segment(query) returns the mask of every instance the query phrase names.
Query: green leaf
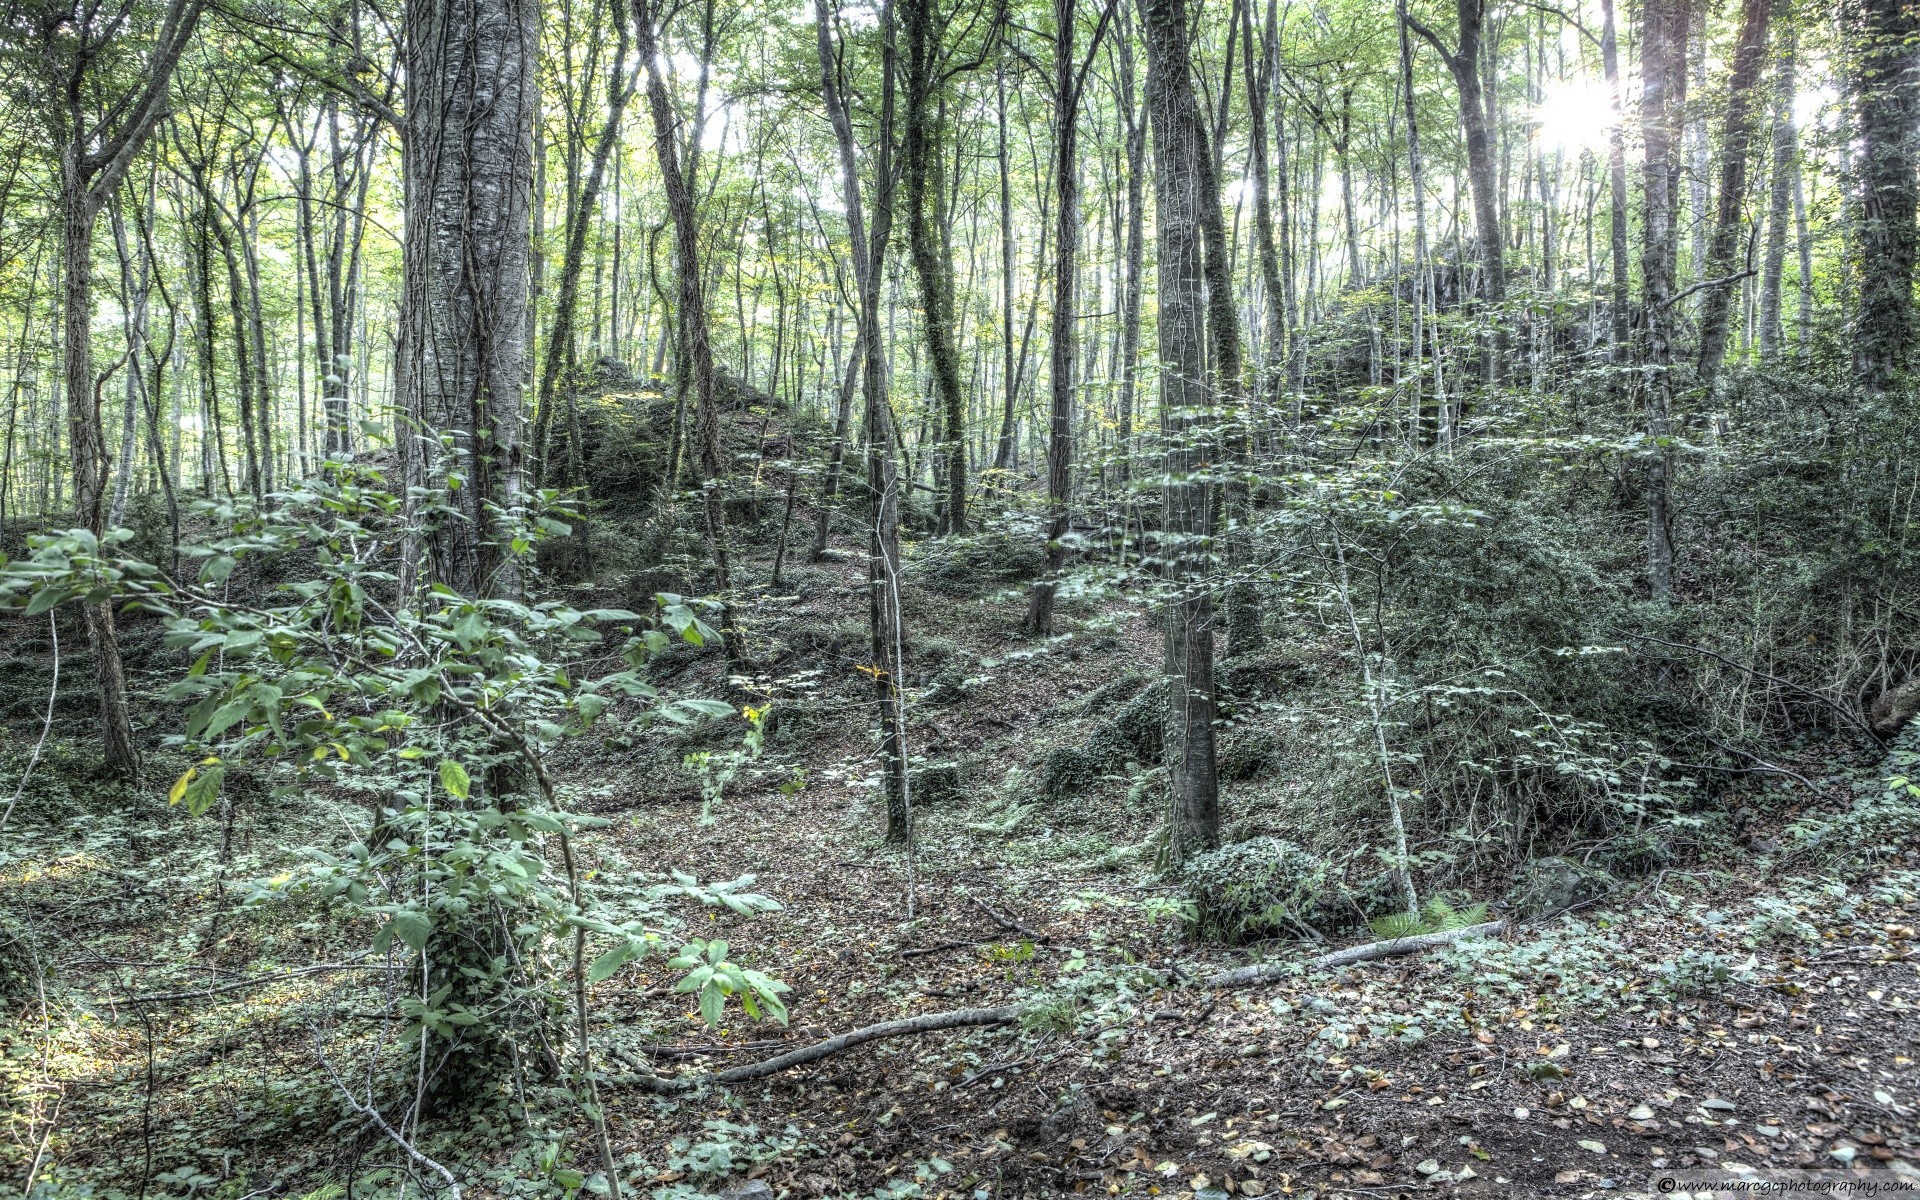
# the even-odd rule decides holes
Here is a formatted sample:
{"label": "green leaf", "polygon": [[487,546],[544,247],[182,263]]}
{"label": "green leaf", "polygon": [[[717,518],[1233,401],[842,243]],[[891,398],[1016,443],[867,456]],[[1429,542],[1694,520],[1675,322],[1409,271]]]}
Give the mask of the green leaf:
{"label": "green leaf", "polygon": [[725,997],[717,983],[711,982],[702,991],[700,999],[700,1010],[703,1018],[709,1026],[718,1026],[724,1014]]}
{"label": "green leaf", "polygon": [[455,759],[443,759],[439,766],[439,779],[444,789],[456,799],[465,800],[469,798],[471,793],[471,783],[468,771]]}
{"label": "green leaf", "polygon": [[587,979],[590,984],[600,982],[610,977],[634,957],[634,949],[631,943],[624,942],[596,958],[589,968]]}

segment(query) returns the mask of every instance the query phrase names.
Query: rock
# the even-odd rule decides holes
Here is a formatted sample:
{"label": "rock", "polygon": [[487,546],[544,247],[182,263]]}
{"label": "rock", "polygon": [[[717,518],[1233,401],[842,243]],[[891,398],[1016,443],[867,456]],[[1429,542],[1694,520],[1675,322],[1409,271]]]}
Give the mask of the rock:
{"label": "rock", "polygon": [[775,1194],[767,1184],[759,1180],[750,1179],[737,1181],[724,1187],[718,1194],[721,1200],[775,1200]]}
{"label": "rock", "polygon": [[1598,1155],[1604,1155],[1608,1152],[1606,1145],[1600,1141],[1588,1139],[1582,1139],[1577,1143],[1581,1148]]}
{"label": "rock", "polygon": [[1442,1168],[1436,1159],[1429,1158],[1417,1164],[1415,1170],[1422,1175],[1431,1176],[1439,1173]]}
{"label": "rock", "polygon": [[1506,906],[1513,916],[1523,920],[1552,915],[1603,897],[1613,891],[1618,882],[1608,872],[1567,857],[1550,857],[1531,861],[1518,873],[1517,881],[1505,896]]}
{"label": "rock", "polygon": [[1642,1104],[1635,1107],[1627,1114],[1629,1119],[1639,1122],[1652,1121],[1655,1117],[1655,1112],[1651,1106]]}

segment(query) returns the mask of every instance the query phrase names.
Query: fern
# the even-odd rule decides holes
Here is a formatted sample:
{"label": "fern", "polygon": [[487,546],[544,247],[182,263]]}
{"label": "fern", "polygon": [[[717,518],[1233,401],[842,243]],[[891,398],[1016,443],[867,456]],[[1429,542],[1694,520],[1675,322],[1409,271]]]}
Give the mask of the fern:
{"label": "fern", "polygon": [[1457,909],[1442,899],[1434,898],[1428,900],[1419,914],[1394,913],[1369,921],[1369,928],[1382,939],[1395,939],[1462,929],[1486,921],[1489,907],[1483,902]]}

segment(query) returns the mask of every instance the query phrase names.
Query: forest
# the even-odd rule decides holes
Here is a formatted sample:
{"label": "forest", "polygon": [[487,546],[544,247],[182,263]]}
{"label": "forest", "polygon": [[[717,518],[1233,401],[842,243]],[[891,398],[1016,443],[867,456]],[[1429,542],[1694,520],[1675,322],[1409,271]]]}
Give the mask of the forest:
{"label": "forest", "polygon": [[32,1200],[993,1200],[1033,1197],[1920,1195],[1920,328],[1920,7],[1911,0],[295,0],[291,0],[3,0],[0,78],[0,1193]]}

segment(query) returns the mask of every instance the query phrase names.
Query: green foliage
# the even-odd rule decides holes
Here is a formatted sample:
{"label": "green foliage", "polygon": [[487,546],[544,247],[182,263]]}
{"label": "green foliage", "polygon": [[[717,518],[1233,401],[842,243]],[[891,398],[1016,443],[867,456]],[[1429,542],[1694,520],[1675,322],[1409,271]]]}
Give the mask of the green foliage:
{"label": "green foliage", "polygon": [[[254,886],[248,906],[306,894],[350,917],[373,917],[372,950],[408,952],[424,963],[417,992],[402,999],[409,1043],[424,1037],[447,1043],[443,1081],[487,1078],[461,1061],[528,1044],[563,1005],[565,978],[551,969],[555,943],[568,937],[613,939],[584,982],[597,981],[658,946],[674,919],[664,902],[689,898],[745,914],[777,906],[734,883],[704,887],[690,877],[625,897],[625,911],[600,907],[595,897],[622,891],[616,878],[582,881],[572,836],[600,822],[567,811],[544,763],[554,748],[622,705],[640,725],[684,723],[715,711],[714,701],[661,695],[641,674],[648,661],[676,644],[699,646],[715,638],[703,603],[661,594],[649,615],[509,597],[468,598],[425,580],[408,585],[392,568],[423,533],[371,468],[340,466],[331,477],[307,481],[263,510],[244,504],[204,505],[204,519],[223,534],[180,549],[201,568],[185,581],[119,552],[130,534],[95,538],[82,529],[34,539],[31,554],[0,575],[0,599],[31,614],[74,600],[131,602],[165,621],[167,645],[191,664],[164,695],[185,712],[167,746],[191,763],[168,790],[169,801],[197,814],[225,804],[239,782],[270,784],[273,796],[295,798],[322,787],[361,798],[373,820],[344,850],[312,849],[305,866]],[[711,1020],[733,996],[753,1015],[785,1020],[776,982],[726,961],[723,942],[719,957],[687,968]],[[234,597],[226,583],[242,565],[298,561],[302,567],[255,602]],[[550,494],[513,539],[519,552],[566,530]],[[415,509],[424,521],[442,516],[430,494]]]}
{"label": "green foliage", "polygon": [[1196,910],[1194,929],[1200,936],[1233,944],[1269,937],[1304,935],[1314,932],[1316,926],[1338,918],[1339,883],[1330,863],[1290,841],[1264,836],[1190,858],[1182,872],[1182,883]]}
{"label": "green foliage", "polygon": [[1401,938],[1461,929],[1485,922],[1488,917],[1488,907],[1483,901],[1457,909],[1442,898],[1434,897],[1423,903],[1420,914],[1394,913],[1369,921],[1370,930],[1382,938]]}

